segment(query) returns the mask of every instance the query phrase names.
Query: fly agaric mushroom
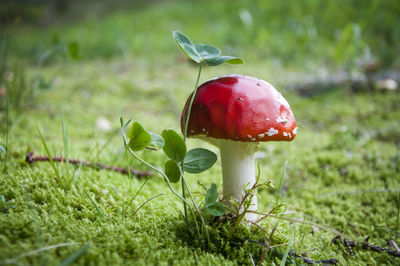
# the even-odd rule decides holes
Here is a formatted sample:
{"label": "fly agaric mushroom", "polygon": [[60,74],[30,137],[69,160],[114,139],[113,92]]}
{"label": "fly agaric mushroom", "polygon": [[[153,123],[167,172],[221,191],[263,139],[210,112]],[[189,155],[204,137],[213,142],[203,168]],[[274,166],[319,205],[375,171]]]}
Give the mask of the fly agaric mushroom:
{"label": "fly agaric mushroom", "polygon": [[[259,142],[270,141],[290,141],[295,138],[297,129],[295,118],[288,103],[278,91],[270,84],[260,79],[242,75],[229,75],[210,80],[199,86],[192,105],[187,132],[187,136],[202,138],[215,145],[220,149],[223,179],[223,194],[238,202],[242,201],[244,194],[244,187],[251,188],[255,183],[255,168],[253,157]],[[190,95],[184,107],[181,119],[181,127],[184,132],[187,114],[191,97]],[[253,195],[249,210],[257,211],[257,196]],[[257,215],[253,213],[246,213],[246,219],[253,221],[257,220]]]}

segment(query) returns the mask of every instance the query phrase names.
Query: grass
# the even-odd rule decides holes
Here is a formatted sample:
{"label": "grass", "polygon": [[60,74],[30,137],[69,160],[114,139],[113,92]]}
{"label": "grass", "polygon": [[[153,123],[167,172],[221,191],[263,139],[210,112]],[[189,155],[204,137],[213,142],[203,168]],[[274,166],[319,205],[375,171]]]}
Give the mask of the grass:
{"label": "grass", "polygon": [[[6,108],[0,109],[0,132],[9,132],[7,166],[0,180],[0,193],[4,207],[0,209],[0,264],[13,263],[42,265],[64,263],[117,265],[128,264],[230,265],[258,263],[265,247],[244,240],[248,239],[264,243],[268,239],[282,255],[291,253],[297,246],[315,260],[334,258],[344,265],[383,264],[399,264],[398,258],[353,247],[354,256],[350,256],[346,245],[335,245],[330,242],[337,231],[354,238],[370,238],[369,242],[385,247],[389,238],[399,243],[399,170],[400,108],[398,92],[383,92],[355,93],[343,86],[308,99],[285,89],[288,84],[285,73],[292,70],[308,72],[295,64],[287,68],[261,57],[260,50],[243,49],[239,54],[247,60],[245,65],[236,67],[204,68],[200,82],[226,73],[243,73],[268,80],[281,90],[291,105],[299,126],[298,136],[292,143],[274,142],[260,144],[260,151],[267,155],[260,159],[261,179],[271,179],[279,191],[259,190],[259,211],[269,210],[277,202],[286,204],[284,220],[270,217],[263,220],[262,225],[273,238],[266,238],[261,229],[231,222],[214,223],[205,217],[211,245],[187,234],[187,224],[180,216],[183,201],[170,192],[166,183],[157,173],[145,180],[106,171],[69,165],[70,174],[75,170],[74,184],[66,192],[59,182],[64,176],[56,162],[38,163],[30,166],[23,162],[26,150],[34,150],[36,154],[60,155],[124,167],[131,166],[138,169],[154,170],[128,156],[120,137],[114,137],[120,128],[120,116],[140,121],[145,128],[159,134],[165,127],[179,131],[180,125],[176,110],[181,110],[192,88],[196,69],[182,60],[170,34],[169,23],[172,14],[176,14],[175,20],[186,20],[188,16],[170,2],[156,6],[110,14],[99,26],[105,33],[102,45],[86,34],[99,34],[94,19],[52,26],[41,30],[27,26],[13,29],[21,35],[12,35],[11,43],[19,42],[18,47],[9,55],[23,67],[23,75],[8,63],[6,72],[25,77],[27,93],[38,74],[52,85],[47,88],[35,87],[33,96],[10,101],[9,124],[6,128]],[[81,59],[76,60],[64,55],[49,60],[37,67],[33,49],[39,51],[54,32],[65,38],[66,42],[75,40],[73,36],[86,36],[80,45]],[[203,185],[208,188],[212,182],[222,188],[221,169],[219,163],[201,175],[184,175],[196,201],[201,202],[204,197]],[[216,23],[211,33],[199,28],[199,39],[224,47],[237,44],[229,39],[231,33],[216,34],[229,27]],[[286,258],[267,250],[262,265],[277,265],[301,261],[290,256]],[[148,23],[152,14],[162,26],[157,28],[151,49],[161,49],[159,54],[147,56],[152,50],[144,45],[151,35]],[[115,43],[125,30],[128,19],[133,19],[136,31],[144,33],[138,38]],[[137,154],[155,166],[163,166],[166,159],[160,152],[144,151]],[[221,12],[221,17],[228,17],[223,4],[213,3],[214,10],[205,16],[204,21]],[[106,117],[111,123],[111,131],[103,131],[95,126],[98,117]],[[187,139],[189,148],[206,147],[216,152],[215,148],[201,141]],[[182,27],[184,32],[196,32],[196,23],[189,21]],[[226,9],[237,11],[244,7],[239,0]],[[132,47],[119,54],[116,50],[132,42]],[[225,241],[232,229],[236,230],[225,247]],[[316,48],[331,51],[331,47],[318,44]],[[181,190],[180,184],[171,184],[175,191]],[[314,230],[314,224],[330,227]],[[5,153],[0,153],[1,160],[6,160]],[[195,219],[189,210],[189,221]],[[60,130],[60,114],[64,123]],[[314,63],[311,70],[321,66]],[[28,39],[34,48],[27,47]],[[43,137],[36,133],[38,126]],[[258,19],[250,7],[254,20]],[[144,18],[145,24],[136,24]],[[102,48],[95,54],[95,47]]]}

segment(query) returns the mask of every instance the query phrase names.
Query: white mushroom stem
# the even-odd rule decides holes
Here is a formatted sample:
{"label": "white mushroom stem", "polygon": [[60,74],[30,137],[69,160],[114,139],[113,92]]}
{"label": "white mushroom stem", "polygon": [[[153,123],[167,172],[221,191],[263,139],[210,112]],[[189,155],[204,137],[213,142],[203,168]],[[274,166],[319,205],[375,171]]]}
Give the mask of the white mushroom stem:
{"label": "white mushroom stem", "polygon": [[[239,203],[242,201],[245,194],[244,188],[249,189],[256,183],[255,174],[255,167],[253,158],[256,151],[258,142],[245,142],[226,140],[219,140],[218,142],[220,150],[223,178],[223,194],[227,199],[231,198]],[[248,210],[257,211],[257,196],[255,193],[252,197],[251,204]],[[251,221],[257,221],[257,214],[251,213],[246,213],[245,218]]]}

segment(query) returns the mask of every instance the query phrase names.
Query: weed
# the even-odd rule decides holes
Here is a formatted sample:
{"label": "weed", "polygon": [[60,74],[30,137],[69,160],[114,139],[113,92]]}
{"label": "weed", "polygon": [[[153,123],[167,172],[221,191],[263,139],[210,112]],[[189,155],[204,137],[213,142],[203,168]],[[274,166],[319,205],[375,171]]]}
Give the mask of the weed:
{"label": "weed", "polygon": [[60,263],[60,266],[65,266],[70,265],[70,264],[75,262],[89,250],[90,246],[90,244],[85,244],[75,252],[69,256]]}
{"label": "weed", "polygon": [[[53,160],[49,150],[40,130],[38,131],[44,148],[48,157],[50,161],[51,166],[53,169],[58,181],[62,184],[63,180],[62,180],[57,168]],[[66,189],[66,187],[63,188]]]}
{"label": "weed", "polygon": [[85,193],[87,197],[88,197],[95,208],[100,216],[102,217],[103,221],[107,222],[107,220],[105,216],[103,215],[102,211],[101,211],[96,203],[90,196],[87,192],[86,190]]}
{"label": "weed", "polygon": [[295,234],[295,227],[293,226],[290,239],[286,249],[282,260],[280,265],[282,266],[286,265],[286,261],[288,257],[289,252],[293,242]]}

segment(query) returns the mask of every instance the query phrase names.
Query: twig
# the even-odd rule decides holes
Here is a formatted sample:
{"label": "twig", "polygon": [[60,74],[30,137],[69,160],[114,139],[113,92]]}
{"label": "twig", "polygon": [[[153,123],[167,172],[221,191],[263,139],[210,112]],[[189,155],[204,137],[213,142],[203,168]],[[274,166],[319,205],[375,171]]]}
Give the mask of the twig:
{"label": "twig", "polygon": [[360,237],[361,235],[361,234],[357,229],[352,223],[348,222],[348,224]]}
{"label": "twig", "polygon": [[385,248],[378,246],[373,245],[368,243],[367,240],[361,243],[362,242],[353,241],[345,239],[342,240],[340,236],[336,236],[336,237],[332,239],[332,242],[336,244],[337,244],[339,239],[339,241],[343,241],[348,247],[360,247],[365,250],[369,250],[377,252],[385,252],[389,255],[396,257],[400,257],[400,252],[386,248]]}
{"label": "twig", "polygon": [[356,190],[352,190],[346,191],[336,192],[321,194],[317,195],[316,198],[321,198],[331,196],[339,195],[343,193],[344,194],[353,194],[372,193],[381,193],[396,192],[400,192],[400,188],[377,188],[375,189]]}
{"label": "twig", "polygon": [[[113,166],[108,166],[98,163],[93,163],[89,161],[82,161],[77,159],[73,159],[71,158],[68,160],[70,164],[79,165],[81,164],[87,166],[100,169],[113,171],[118,172],[122,174],[128,174],[128,173],[127,169],[119,167]],[[26,155],[25,161],[31,164],[42,161],[50,161],[50,158],[48,156],[38,155],[34,155],[34,152],[27,152]],[[152,172],[148,171],[140,171],[136,170],[131,167],[130,170],[131,170],[131,174],[135,175],[139,177],[147,177],[152,175]],[[64,162],[67,160],[63,157],[58,157],[52,156],[52,160],[56,162]]]}
{"label": "twig", "polygon": [[[324,264],[336,264],[340,262],[336,259],[317,260],[312,260],[301,256],[294,252],[289,252],[288,255],[301,259],[304,263],[311,264],[321,263]],[[283,256],[283,254],[277,251],[272,247],[270,247],[266,244],[256,241],[248,239],[245,239],[249,242],[257,244],[266,247],[264,248],[268,248],[277,254]]]}
{"label": "twig", "polygon": [[400,252],[400,249],[397,244],[394,240],[389,240],[388,243],[388,245],[392,247],[398,252]]}
{"label": "twig", "polygon": [[352,256],[354,256],[354,254],[351,246],[349,242],[349,240],[345,239],[344,240],[345,245],[346,244],[349,249],[351,257]]}

